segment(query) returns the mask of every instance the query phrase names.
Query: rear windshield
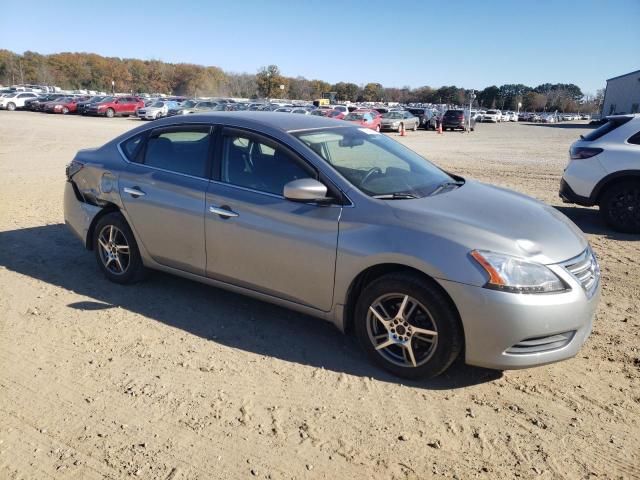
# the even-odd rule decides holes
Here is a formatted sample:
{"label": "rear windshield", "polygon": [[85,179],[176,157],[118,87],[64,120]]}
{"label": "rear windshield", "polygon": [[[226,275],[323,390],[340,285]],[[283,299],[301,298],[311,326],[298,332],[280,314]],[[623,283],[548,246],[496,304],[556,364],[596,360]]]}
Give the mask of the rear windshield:
{"label": "rear windshield", "polygon": [[611,118],[604,124],[598,128],[586,135],[584,135],[582,139],[588,141],[593,141],[598,139],[630,121],[632,117],[619,117],[615,118]]}

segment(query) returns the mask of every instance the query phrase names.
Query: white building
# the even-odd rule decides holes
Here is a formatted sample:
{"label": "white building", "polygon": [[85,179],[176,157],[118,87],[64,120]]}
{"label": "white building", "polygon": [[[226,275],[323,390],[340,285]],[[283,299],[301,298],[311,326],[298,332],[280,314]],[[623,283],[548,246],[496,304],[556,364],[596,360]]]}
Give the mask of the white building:
{"label": "white building", "polygon": [[640,70],[638,70],[627,74],[608,79],[601,113],[604,116],[619,113],[640,113]]}

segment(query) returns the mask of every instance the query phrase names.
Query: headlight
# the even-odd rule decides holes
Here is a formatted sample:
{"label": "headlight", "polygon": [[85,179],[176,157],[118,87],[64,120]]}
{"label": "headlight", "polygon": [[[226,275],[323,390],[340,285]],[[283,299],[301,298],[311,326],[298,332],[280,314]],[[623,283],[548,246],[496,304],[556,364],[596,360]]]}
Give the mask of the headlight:
{"label": "headlight", "polygon": [[488,280],[484,288],[488,288],[513,293],[547,293],[564,291],[568,289],[564,282],[553,272],[544,265],[507,255],[486,251],[473,250],[471,254],[472,258],[481,266],[488,276]]}
{"label": "headlight", "polygon": [[396,121],[392,123],[392,127],[393,125],[394,127],[399,125],[399,121]]}

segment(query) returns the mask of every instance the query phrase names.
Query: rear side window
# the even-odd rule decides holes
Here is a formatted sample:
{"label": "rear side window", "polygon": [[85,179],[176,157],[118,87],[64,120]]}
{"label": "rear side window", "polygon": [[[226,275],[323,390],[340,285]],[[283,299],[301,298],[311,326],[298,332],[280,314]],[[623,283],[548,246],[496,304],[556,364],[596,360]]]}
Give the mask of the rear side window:
{"label": "rear side window", "polygon": [[140,134],[135,136],[128,139],[121,143],[121,147],[122,151],[127,159],[132,162],[136,162],[136,160],[142,144],[143,134]]}
{"label": "rear side window", "polygon": [[595,130],[584,136],[583,135],[583,140],[590,141],[594,141],[600,138],[618,128],[626,123],[631,120],[632,117],[621,117],[619,118],[615,118],[609,119],[606,123]]}
{"label": "rear side window", "polygon": [[640,131],[639,131],[628,139],[627,142],[633,144],[640,145]]}
{"label": "rear side window", "polygon": [[153,167],[174,172],[200,177],[206,177],[206,170],[210,144],[210,126],[195,126],[191,125],[182,127],[172,127],[153,131],[147,142],[144,157],[144,164]]}

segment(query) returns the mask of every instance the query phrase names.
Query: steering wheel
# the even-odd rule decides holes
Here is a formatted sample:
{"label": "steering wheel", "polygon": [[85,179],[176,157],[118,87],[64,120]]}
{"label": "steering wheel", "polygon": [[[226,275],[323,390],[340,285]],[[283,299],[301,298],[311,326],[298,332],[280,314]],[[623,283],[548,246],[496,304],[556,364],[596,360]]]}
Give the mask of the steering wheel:
{"label": "steering wheel", "polygon": [[361,186],[367,183],[373,175],[377,174],[382,175],[383,173],[380,167],[373,167],[366,173],[361,182]]}

